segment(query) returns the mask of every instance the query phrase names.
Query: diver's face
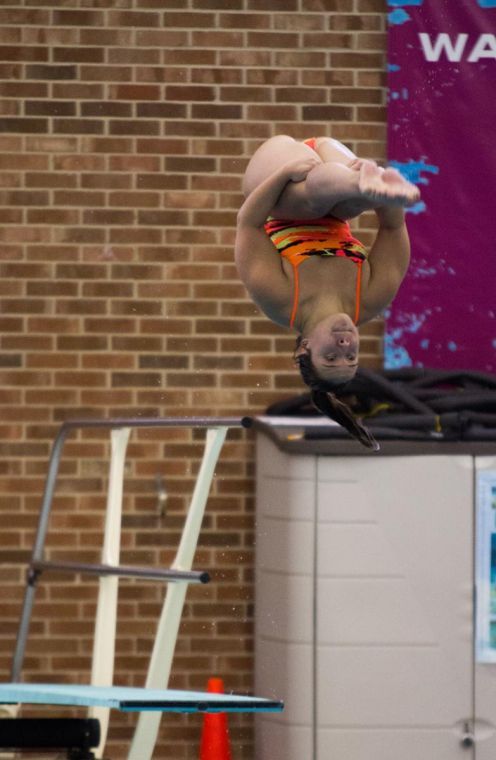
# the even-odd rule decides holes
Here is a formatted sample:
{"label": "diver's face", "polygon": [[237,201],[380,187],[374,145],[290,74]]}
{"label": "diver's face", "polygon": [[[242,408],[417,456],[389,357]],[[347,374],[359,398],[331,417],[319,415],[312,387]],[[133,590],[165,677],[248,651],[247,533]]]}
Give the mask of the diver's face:
{"label": "diver's face", "polygon": [[324,320],[316,326],[306,341],[306,346],[311,352],[312,363],[317,374],[324,380],[339,383],[343,383],[352,379],[356,373],[358,364],[359,336],[357,328],[349,317],[345,314],[338,314]]}

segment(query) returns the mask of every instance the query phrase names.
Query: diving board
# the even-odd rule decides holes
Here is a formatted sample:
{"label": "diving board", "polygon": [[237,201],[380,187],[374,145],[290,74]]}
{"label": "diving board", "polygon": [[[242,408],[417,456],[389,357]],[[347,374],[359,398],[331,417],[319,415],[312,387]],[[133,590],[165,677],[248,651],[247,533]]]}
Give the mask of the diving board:
{"label": "diving board", "polygon": [[255,697],[229,694],[163,689],[147,689],[131,687],[102,687],[86,685],[68,685],[17,683],[0,683],[0,704],[36,704],[84,707],[93,707],[97,706],[129,712],[141,712],[146,711],[183,713],[252,712],[279,712],[283,710],[283,702]]}

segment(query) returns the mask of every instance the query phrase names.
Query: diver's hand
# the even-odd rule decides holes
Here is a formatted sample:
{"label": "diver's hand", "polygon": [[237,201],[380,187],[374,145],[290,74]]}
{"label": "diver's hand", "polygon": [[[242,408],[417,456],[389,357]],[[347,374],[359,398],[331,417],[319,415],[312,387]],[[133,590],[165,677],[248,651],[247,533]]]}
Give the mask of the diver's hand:
{"label": "diver's hand", "polygon": [[284,169],[289,181],[296,182],[303,181],[311,170],[322,162],[317,158],[310,157],[303,159],[299,158],[299,159],[292,161],[285,165]]}

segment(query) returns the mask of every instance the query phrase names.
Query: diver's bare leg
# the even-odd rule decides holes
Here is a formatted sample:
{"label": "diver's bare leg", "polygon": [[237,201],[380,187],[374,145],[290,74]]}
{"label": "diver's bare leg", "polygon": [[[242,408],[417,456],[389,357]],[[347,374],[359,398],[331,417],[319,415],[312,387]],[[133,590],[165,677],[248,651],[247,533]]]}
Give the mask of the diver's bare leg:
{"label": "diver's bare leg", "polygon": [[393,168],[382,169],[373,161],[356,159],[346,167],[335,162],[327,162],[312,169],[306,177],[305,184],[308,205],[315,210],[316,215],[327,213],[341,219],[351,219],[366,211],[385,205],[410,206],[419,200],[420,191]]}
{"label": "diver's bare leg", "polygon": [[297,183],[290,182],[285,188],[271,214],[277,218],[290,219],[309,219],[330,214],[342,219],[351,219],[365,211],[384,204],[409,205],[418,198],[418,190],[392,169],[384,170],[371,161],[359,159],[343,144],[331,138],[318,138],[316,142],[317,152],[304,143],[298,142],[289,136],[279,135],[267,141],[256,151],[248,165],[243,182],[243,189],[246,195],[284,164],[298,158],[318,158],[320,162],[308,174],[305,180]]}

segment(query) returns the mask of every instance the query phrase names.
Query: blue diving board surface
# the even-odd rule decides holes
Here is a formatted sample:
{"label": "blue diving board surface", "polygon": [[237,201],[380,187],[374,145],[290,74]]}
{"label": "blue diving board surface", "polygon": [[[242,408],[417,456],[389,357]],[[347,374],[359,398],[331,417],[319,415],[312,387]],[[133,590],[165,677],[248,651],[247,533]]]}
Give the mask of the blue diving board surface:
{"label": "blue diving board surface", "polygon": [[154,711],[187,713],[204,712],[279,712],[283,710],[283,702],[256,697],[216,693],[175,690],[160,690],[117,686],[103,687],[84,685],[31,684],[27,683],[0,683],[0,704],[34,704],[76,706],[100,706],[118,709],[122,711]]}

